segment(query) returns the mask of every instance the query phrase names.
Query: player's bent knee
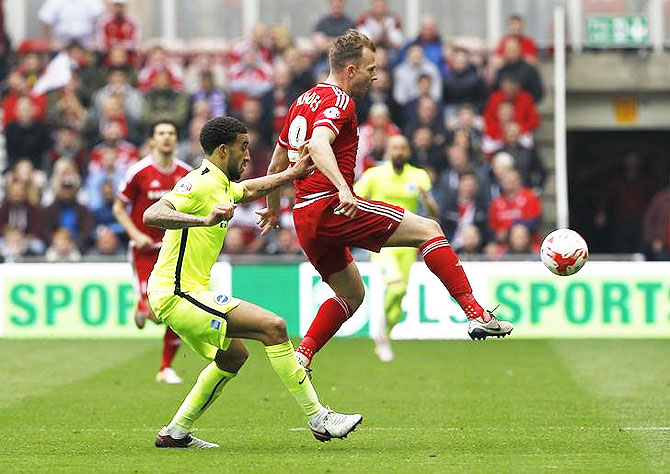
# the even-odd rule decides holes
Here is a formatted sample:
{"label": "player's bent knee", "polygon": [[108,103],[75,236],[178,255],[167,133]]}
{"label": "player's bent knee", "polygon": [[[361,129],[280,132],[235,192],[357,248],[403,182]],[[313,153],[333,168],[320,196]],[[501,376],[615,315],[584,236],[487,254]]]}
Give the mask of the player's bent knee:
{"label": "player's bent knee", "polygon": [[349,295],[343,297],[348,305],[352,315],[359,308],[363,301],[365,296],[365,287],[361,284],[360,286],[355,288]]}
{"label": "player's bent knee", "polygon": [[440,225],[437,221],[423,217],[422,218],[422,226],[425,230],[426,234],[426,238],[429,239],[437,237],[444,235]]}
{"label": "player's bent knee", "polygon": [[228,372],[237,373],[248,359],[249,354],[247,348],[242,344],[235,344],[226,351],[218,350],[215,357],[215,362],[218,368]]}
{"label": "player's bent knee", "polygon": [[288,340],[288,334],[286,324],[284,320],[278,316],[273,316],[267,324],[266,329],[266,335],[267,339],[266,341],[267,345],[271,345],[280,344]]}

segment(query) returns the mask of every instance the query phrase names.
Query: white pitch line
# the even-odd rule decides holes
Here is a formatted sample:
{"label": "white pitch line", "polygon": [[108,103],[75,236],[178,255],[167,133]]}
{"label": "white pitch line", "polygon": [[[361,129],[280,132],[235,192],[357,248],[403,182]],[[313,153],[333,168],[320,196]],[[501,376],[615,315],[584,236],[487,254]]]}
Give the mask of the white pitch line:
{"label": "white pitch line", "polygon": [[[534,429],[545,431],[547,430],[560,431],[670,431],[670,427],[577,427],[564,427],[538,426]],[[467,428],[449,427],[436,427],[430,428],[430,431],[455,432],[464,431],[529,431],[528,427],[484,427],[471,427]],[[425,431],[425,428],[415,427],[368,427],[362,426],[361,429],[372,431],[394,431],[401,432],[406,431],[410,432],[415,431]],[[307,431],[306,427],[289,428],[289,431]]]}
{"label": "white pitch line", "polygon": [[622,431],[670,431],[670,427],[623,427],[619,429]]}
{"label": "white pitch line", "polygon": [[[670,431],[670,427],[576,427],[566,427],[538,426],[533,429],[539,430],[568,431],[628,431],[632,432],[639,431]],[[454,427],[434,427],[430,429],[432,431],[453,432],[464,431],[529,431],[528,427],[492,427],[483,426],[466,428]],[[148,428],[103,428],[86,427],[82,428],[69,428],[60,431],[68,431],[73,433],[82,432],[107,432],[111,433],[126,432],[157,432],[159,428],[154,427]],[[387,431],[404,432],[425,431],[424,427],[378,427],[362,426],[361,429],[368,431]],[[236,427],[211,427],[207,428],[198,428],[193,431],[222,432],[237,429]],[[287,430],[291,432],[296,432],[307,431],[308,427],[294,427]],[[50,428],[38,427],[29,431],[41,431],[45,432],[54,430]]]}

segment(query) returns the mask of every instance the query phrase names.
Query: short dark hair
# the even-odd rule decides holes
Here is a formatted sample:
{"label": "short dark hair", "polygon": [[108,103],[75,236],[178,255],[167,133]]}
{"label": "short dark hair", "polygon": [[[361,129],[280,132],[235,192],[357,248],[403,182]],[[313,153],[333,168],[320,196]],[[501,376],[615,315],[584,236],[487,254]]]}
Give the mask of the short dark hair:
{"label": "short dark hair", "polygon": [[524,20],[523,16],[522,16],[519,14],[513,14],[508,17],[508,21],[518,21],[523,22]]}
{"label": "short dark hair", "polygon": [[342,70],[348,63],[353,62],[357,64],[361,58],[363,49],[367,48],[375,53],[375,45],[368,37],[358,31],[350,28],[345,34],[338,37],[329,50],[329,61],[331,70],[336,71]]}
{"label": "short dark hair", "polygon": [[510,72],[508,73],[503,73],[500,78],[500,85],[504,82],[512,82],[520,86],[521,82],[519,78],[516,74]]}
{"label": "short dark hair", "polygon": [[234,142],[239,134],[247,133],[247,127],[240,121],[232,117],[219,117],[208,120],[201,129],[199,140],[204,151],[207,155],[211,155],[216,148],[223,144],[228,145]]}
{"label": "short dark hair", "polygon": [[167,119],[163,119],[161,120],[157,120],[153,122],[152,123],[149,128],[149,137],[153,137],[156,127],[159,125],[165,124],[173,126],[175,130],[175,132],[178,136],[179,131],[179,127],[178,126],[174,121]]}
{"label": "short dark hair", "polygon": [[418,77],[417,82],[428,79],[432,84],[433,78],[430,74],[425,73],[421,73]]}
{"label": "short dark hair", "polygon": [[128,71],[122,66],[112,66],[108,69],[107,74],[108,76],[113,73],[119,72],[124,74],[124,76],[128,77]]}
{"label": "short dark hair", "polygon": [[471,177],[475,179],[477,181],[479,181],[477,174],[473,171],[471,170],[467,170],[459,174],[459,180],[461,180],[466,177]]}

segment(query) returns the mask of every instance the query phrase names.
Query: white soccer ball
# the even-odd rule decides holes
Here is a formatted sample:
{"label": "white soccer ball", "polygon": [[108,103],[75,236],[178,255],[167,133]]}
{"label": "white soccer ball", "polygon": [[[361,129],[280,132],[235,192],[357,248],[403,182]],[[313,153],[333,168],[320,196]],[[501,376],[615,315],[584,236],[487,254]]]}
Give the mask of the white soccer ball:
{"label": "white soccer ball", "polygon": [[565,276],[573,275],[583,267],[588,258],[588,249],[586,241],[576,232],[567,228],[560,228],[547,235],[542,243],[540,251],[541,260],[548,269],[556,275]]}

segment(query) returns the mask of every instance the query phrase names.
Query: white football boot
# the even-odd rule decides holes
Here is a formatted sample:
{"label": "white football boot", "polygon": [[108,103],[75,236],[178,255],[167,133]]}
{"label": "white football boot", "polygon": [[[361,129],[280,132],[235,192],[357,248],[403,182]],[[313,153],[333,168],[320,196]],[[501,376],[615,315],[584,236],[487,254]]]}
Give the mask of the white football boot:
{"label": "white football boot", "polygon": [[354,431],[358,425],[362,423],[363,417],[359,414],[348,415],[336,413],[328,407],[323,407],[323,413],[316,414],[308,423],[314,437],[319,441],[324,442],[329,441],[334,438],[342,439],[346,438],[348,434]]}
{"label": "white football boot", "polygon": [[159,448],[197,448],[202,449],[219,448],[218,444],[205,441],[193,436],[190,432],[185,434],[185,436],[180,438],[173,438],[170,434],[168,427],[163,427],[158,434],[155,441],[155,446]]}
{"label": "white football boot", "polygon": [[468,329],[468,333],[472,340],[479,339],[484,340],[488,337],[503,337],[503,338],[511,333],[513,329],[513,325],[507,321],[497,319],[491,310],[486,312],[492,317],[488,322],[484,322],[481,316],[480,317],[469,320]]}
{"label": "white football boot", "polygon": [[183,382],[183,379],[179,377],[176,373],[172,367],[166,367],[157,373],[156,377],[156,381],[171,384],[178,384]]}
{"label": "white football boot", "polygon": [[376,354],[382,362],[389,362],[394,359],[394,355],[389,339],[385,337],[380,337],[375,339],[375,352]]}

